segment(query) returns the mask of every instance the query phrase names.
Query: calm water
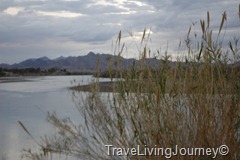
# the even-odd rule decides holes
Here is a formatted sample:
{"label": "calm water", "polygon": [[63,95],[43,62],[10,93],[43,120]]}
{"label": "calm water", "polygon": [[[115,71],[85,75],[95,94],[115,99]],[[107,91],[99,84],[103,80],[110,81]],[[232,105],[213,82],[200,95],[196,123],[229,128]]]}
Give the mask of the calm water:
{"label": "calm water", "polygon": [[26,126],[34,137],[38,139],[45,134],[53,133],[54,131],[50,124],[47,123],[46,118],[46,114],[49,110],[51,112],[55,111],[61,118],[68,117],[72,117],[74,121],[81,121],[81,117],[80,117],[74,104],[71,98],[71,93],[67,87],[71,86],[71,81],[75,80],[77,83],[84,84],[91,82],[92,78],[91,76],[48,76],[46,77],[29,77],[30,81],[26,82],[22,82],[0,83],[0,159],[4,157],[11,160],[16,159],[20,159],[20,155],[23,148],[29,149],[30,148],[34,150],[37,146],[29,136],[23,130],[18,123],[19,120]]}

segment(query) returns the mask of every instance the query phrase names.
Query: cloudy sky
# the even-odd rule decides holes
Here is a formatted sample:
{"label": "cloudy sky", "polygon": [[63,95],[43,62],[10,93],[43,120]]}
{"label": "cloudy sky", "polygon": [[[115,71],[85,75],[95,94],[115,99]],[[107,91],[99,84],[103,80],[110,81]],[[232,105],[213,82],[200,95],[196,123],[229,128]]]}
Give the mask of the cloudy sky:
{"label": "cloudy sky", "polygon": [[206,20],[206,14],[209,10],[211,18],[211,28],[216,31],[221,21],[221,15],[225,10],[227,13],[227,20],[226,39],[230,39],[233,35],[240,37],[240,22],[238,18],[238,14],[239,0],[203,0],[199,1],[191,0],[98,0],[0,0],[0,63],[15,63],[30,58],[35,58],[45,56],[52,58],[56,58],[60,56],[73,56],[86,55],[89,51],[93,51],[97,53],[113,53],[114,48],[117,36],[120,30],[123,32],[122,41],[126,43],[126,47],[123,56],[128,58],[133,57],[137,57],[140,46],[139,41],[145,27],[151,34],[149,44],[153,55],[156,50],[164,51],[167,49],[169,53],[173,54],[177,52],[179,41],[184,39],[190,25],[195,24],[194,32],[200,33],[199,20],[201,19]]}

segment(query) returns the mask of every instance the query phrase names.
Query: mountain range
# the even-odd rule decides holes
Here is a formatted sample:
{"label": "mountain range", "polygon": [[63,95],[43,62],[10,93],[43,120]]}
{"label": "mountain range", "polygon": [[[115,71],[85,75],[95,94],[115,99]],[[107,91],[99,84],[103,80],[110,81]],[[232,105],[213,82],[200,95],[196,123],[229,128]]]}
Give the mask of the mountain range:
{"label": "mountain range", "polygon": [[[34,60],[33,58],[25,60],[19,63],[11,64],[13,65],[5,64],[0,64],[0,68],[16,68],[20,69],[27,68],[34,68],[47,69],[54,68],[61,69],[65,69],[70,72],[93,72],[99,69],[103,71],[108,69],[107,68],[112,64],[113,68],[117,62],[120,62],[120,65],[124,68],[126,68],[133,65],[134,61],[135,61],[137,65],[140,64],[140,60],[132,59],[134,58],[127,59],[120,56],[108,54],[96,54],[93,52],[89,52],[87,55],[74,57],[71,56],[67,57],[61,57],[54,59],[50,59],[47,57],[35,58]],[[145,60],[146,64],[152,67],[155,67],[159,65],[160,60],[158,60],[154,58],[149,58]]]}

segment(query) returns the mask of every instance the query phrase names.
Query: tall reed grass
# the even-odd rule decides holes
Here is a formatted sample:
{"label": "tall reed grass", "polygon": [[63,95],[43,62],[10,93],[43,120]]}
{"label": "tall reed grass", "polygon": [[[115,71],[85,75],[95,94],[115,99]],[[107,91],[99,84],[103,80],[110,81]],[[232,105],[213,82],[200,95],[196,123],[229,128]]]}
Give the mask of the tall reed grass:
{"label": "tall reed grass", "polygon": [[[162,55],[161,62],[158,67],[153,69],[146,64],[146,55],[148,54],[147,43],[148,35],[145,29],[141,41],[142,50],[138,51],[142,58],[140,65],[133,64],[126,72],[122,72],[121,61],[111,62],[116,65],[118,74],[111,74],[113,69],[113,65],[109,65],[109,75],[113,75],[112,79],[115,79],[114,75],[120,75],[120,79],[118,78],[111,93],[103,93],[99,92],[99,83],[93,84],[90,91],[87,93],[73,91],[73,97],[80,114],[86,120],[81,124],[74,124],[70,119],[61,119],[56,114],[48,113],[48,120],[58,131],[54,137],[46,136],[39,145],[40,149],[38,153],[33,153],[29,150],[25,150],[25,152],[22,156],[27,159],[38,159],[51,158],[51,155],[58,154],[85,159],[142,159],[167,159],[163,156],[153,156],[149,155],[143,156],[108,156],[105,145],[112,145],[116,147],[127,148],[133,148],[138,145],[152,147],[156,146],[165,148],[177,145],[180,147],[205,147],[216,148],[224,144],[229,147],[229,153],[225,156],[218,155],[216,159],[223,160],[227,159],[235,160],[240,159],[240,71],[239,60],[240,56],[239,45],[239,37],[235,37],[234,41],[230,41],[228,49],[223,48],[223,40],[222,34],[227,17],[226,11],[223,13],[218,32],[216,38],[213,38],[213,31],[210,27],[210,15],[208,11],[206,20],[200,20],[201,34],[201,40],[194,39],[191,26],[188,30],[184,44],[187,49],[183,56],[178,57],[179,61],[173,66],[170,60],[171,55],[166,54]],[[172,157],[172,159],[185,160],[197,159],[202,160],[212,159],[211,156],[182,156],[178,155]],[[125,47],[122,42],[121,31],[117,38],[115,54],[121,56]],[[30,135],[24,125],[20,123],[27,133]]]}

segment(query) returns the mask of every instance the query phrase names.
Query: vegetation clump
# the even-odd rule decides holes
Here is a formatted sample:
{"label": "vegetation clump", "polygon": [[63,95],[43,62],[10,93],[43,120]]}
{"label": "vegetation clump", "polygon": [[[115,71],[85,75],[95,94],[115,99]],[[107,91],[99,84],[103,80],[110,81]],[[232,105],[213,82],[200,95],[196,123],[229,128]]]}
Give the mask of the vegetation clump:
{"label": "vegetation clump", "polygon": [[[207,21],[200,20],[201,34],[201,40],[196,42],[191,41],[192,29],[191,25],[186,36],[185,44],[188,52],[184,55],[177,58],[182,60],[178,60],[173,68],[169,63],[171,56],[167,54],[163,55],[158,68],[154,70],[146,65],[145,60],[148,53],[147,44],[147,34],[145,29],[141,43],[143,49],[139,52],[142,57],[140,66],[133,65],[126,71],[117,70],[118,73],[111,74],[111,65],[108,73],[113,79],[117,78],[112,89],[115,92],[107,93],[101,93],[99,89],[99,82],[95,83],[89,88],[89,92],[84,93],[73,91],[73,98],[80,113],[84,120],[83,124],[75,124],[69,119],[61,119],[56,114],[48,113],[48,120],[53,126],[57,128],[58,132],[54,137],[46,137],[40,145],[40,150],[38,154],[27,151],[23,154],[23,158],[36,159],[51,157],[50,155],[58,154],[85,159],[153,159],[167,159],[163,156],[154,156],[149,154],[144,156],[134,156],[130,155],[122,156],[115,156],[107,155],[107,150],[105,145],[112,145],[116,147],[127,148],[134,148],[139,145],[139,146],[152,148],[156,146],[166,148],[176,146],[190,148],[199,147],[208,148],[217,148],[223,145],[227,145],[229,149],[229,153],[224,156],[218,155],[217,159],[221,160],[225,159],[240,160],[240,77],[239,58],[240,52],[238,47],[239,39],[235,38],[233,42],[229,42],[229,49],[225,50],[222,45],[221,33],[228,16],[224,11],[216,39],[212,37],[213,32],[210,27],[210,16],[207,12]],[[203,160],[212,159],[212,157],[207,155],[195,156],[183,156],[177,155],[172,157],[173,159],[184,160],[199,159]],[[123,52],[120,31],[117,41],[117,45],[116,54],[120,56]]]}

